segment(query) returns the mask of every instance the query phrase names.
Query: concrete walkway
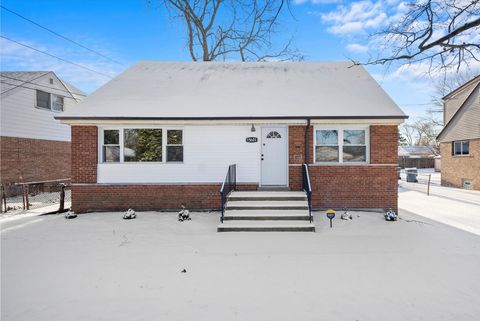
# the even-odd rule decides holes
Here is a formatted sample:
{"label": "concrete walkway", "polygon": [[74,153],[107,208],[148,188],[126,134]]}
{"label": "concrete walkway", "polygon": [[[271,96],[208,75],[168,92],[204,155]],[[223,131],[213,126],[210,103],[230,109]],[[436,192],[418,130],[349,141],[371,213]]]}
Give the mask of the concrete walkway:
{"label": "concrete walkway", "polygon": [[399,203],[400,215],[402,210],[410,212],[478,235],[480,235],[480,191],[469,191],[455,188],[451,188],[439,186],[430,186],[430,197],[426,193],[426,186],[413,183],[407,183],[403,181],[399,183]]}

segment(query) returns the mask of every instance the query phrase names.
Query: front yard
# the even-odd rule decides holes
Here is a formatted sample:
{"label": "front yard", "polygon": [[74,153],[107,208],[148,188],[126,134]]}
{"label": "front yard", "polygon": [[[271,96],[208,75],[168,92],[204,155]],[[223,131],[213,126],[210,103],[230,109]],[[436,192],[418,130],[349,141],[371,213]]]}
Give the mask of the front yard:
{"label": "front yard", "polygon": [[69,221],[58,215],[40,217],[20,228],[5,228],[1,235],[1,319],[5,321],[104,320],[249,320],[476,320],[480,314],[480,237],[421,217],[404,213],[398,222],[386,222],[379,213],[354,213],[352,221],[335,220],[333,229],[329,228],[323,212],[315,214],[317,233],[216,233],[218,213],[192,213],[192,221],[179,223],[174,213],[139,212],[136,220],[126,221],[121,219],[122,213],[91,213]]}

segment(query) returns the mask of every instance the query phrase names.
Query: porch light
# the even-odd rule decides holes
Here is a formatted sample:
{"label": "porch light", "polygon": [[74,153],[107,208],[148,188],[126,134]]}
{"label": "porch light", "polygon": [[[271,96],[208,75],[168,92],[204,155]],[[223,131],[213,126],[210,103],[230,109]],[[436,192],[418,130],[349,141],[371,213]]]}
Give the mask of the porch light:
{"label": "porch light", "polygon": [[254,124],[252,124],[251,131],[251,132],[255,132],[256,130],[254,126]]}

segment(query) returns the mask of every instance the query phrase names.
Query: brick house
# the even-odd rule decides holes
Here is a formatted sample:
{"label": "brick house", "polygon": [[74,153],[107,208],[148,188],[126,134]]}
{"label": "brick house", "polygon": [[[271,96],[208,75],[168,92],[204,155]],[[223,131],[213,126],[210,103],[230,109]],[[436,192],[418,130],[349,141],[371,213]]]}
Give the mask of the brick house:
{"label": "brick house", "polygon": [[53,71],[36,71],[34,72],[0,72],[1,87],[1,127],[0,131],[1,159],[0,172],[2,184],[63,179],[70,177],[70,127],[54,119],[54,115],[59,115],[68,110],[85,96],[81,91],[57,77]]}
{"label": "brick house", "polygon": [[480,190],[480,75],[473,79],[444,97],[444,127],[437,138],[440,143],[442,185],[471,189]]}
{"label": "brick house", "polygon": [[267,188],[302,189],[302,165],[307,163],[311,182],[313,208],[354,208],[397,209],[397,144],[398,126],[407,117],[363,68],[346,62],[322,63],[313,62],[291,63],[140,62],[111,81],[73,108],[56,118],[72,127],[72,205],[74,211],[123,210],[129,207],[141,210],[154,209],[177,209],[182,202],[192,209],[218,209],[221,205],[219,190],[230,164],[236,164],[236,179],[239,190],[254,190]]}

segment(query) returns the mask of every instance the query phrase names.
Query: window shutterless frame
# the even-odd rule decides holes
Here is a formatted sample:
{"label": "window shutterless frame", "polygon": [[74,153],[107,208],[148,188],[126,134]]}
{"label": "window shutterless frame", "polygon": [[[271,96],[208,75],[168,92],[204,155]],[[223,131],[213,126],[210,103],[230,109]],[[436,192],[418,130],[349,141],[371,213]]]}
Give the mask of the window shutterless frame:
{"label": "window shutterless frame", "polygon": [[[167,164],[165,163],[174,164],[183,164],[185,160],[185,129],[181,127],[157,126],[153,125],[133,126],[98,126],[98,163],[101,164]],[[145,161],[141,162],[137,161],[132,161],[124,162],[124,129],[162,129],[162,161]],[[120,136],[119,135],[120,151],[120,162],[103,162],[103,147],[104,131],[107,130],[119,130]],[[167,150],[167,130],[180,130],[182,133],[183,160],[184,161],[179,161],[167,162],[167,158],[166,156]]]}
{"label": "window shutterless frame", "polygon": [[469,151],[469,140],[462,140],[460,141],[453,141],[452,144],[452,155],[455,156],[467,156],[470,154]]}
{"label": "window shutterless frame", "polygon": [[[314,125],[313,137],[314,142],[313,145],[313,151],[314,159],[313,157],[314,164],[323,165],[351,165],[370,164],[370,125]],[[339,152],[339,158],[338,162],[331,161],[323,162],[316,162],[316,153],[317,139],[316,130],[337,130],[338,134],[338,140],[337,144]],[[344,161],[343,156],[343,146],[365,146],[366,152],[365,161]],[[344,130],[364,130],[365,134],[365,145],[348,145],[344,144]]]}
{"label": "window shutterless frame", "polygon": [[[65,97],[60,95],[53,94],[42,90],[36,89],[35,92],[35,108],[59,113],[59,112],[63,112],[64,110]],[[48,95],[48,107],[44,106],[39,106],[38,95],[40,93]]]}

